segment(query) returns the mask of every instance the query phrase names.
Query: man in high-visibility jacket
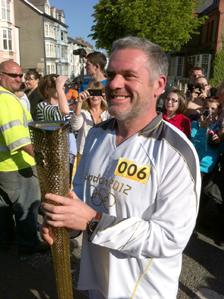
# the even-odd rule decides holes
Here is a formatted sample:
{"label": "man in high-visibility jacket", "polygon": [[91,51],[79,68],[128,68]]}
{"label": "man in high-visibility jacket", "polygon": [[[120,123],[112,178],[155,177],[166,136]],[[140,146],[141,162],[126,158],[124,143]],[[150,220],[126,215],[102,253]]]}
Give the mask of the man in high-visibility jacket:
{"label": "man in high-visibility jacket", "polygon": [[14,94],[21,86],[23,74],[20,66],[12,60],[8,60],[0,63],[0,158],[0,249],[4,250],[8,250],[13,241],[14,237],[16,237],[18,253],[22,255],[27,254],[32,254],[44,250],[44,246],[39,240],[37,232],[37,217],[40,200],[40,189],[35,167],[35,162],[33,156],[33,149],[30,138],[28,126],[28,122],[32,120],[30,114]]}

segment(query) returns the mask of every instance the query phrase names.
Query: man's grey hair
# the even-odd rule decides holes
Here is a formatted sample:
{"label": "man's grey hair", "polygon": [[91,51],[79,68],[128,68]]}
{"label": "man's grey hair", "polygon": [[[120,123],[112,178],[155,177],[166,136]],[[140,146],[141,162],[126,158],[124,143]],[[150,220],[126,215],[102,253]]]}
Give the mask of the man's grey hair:
{"label": "man's grey hair", "polygon": [[160,46],[144,38],[142,38],[131,36],[126,36],[128,37],[121,38],[113,42],[112,49],[112,53],[117,50],[124,49],[137,49],[141,50],[145,53],[148,58],[149,68],[150,74],[154,80],[157,76],[163,75],[167,76],[168,74],[168,59],[164,51],[162,50]]}

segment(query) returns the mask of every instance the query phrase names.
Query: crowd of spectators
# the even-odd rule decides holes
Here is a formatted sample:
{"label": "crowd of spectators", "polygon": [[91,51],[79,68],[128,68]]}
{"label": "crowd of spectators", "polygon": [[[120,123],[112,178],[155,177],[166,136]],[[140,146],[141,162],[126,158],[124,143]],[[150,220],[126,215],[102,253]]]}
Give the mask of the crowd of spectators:
{"label": "crowd of spectators", "polygon": [[[158,113],[162,111],[164,120],[168,121],[186,134],[194,145],[199,157],[202,180],[202,185],[200,207],[198,220],[203,225],[209,226],[209,223],[206,223],[206,207],[211,199],[217,204],[217,210],[223,214],[223,196],[224,190],[221,180],[224,170],[223,156],[224,154],[224,109],[223,105],[224,85],[224,81],[220,82],[219,86],[215,87],[211,86],[208,80],[204,74],[202,68],[198,67],[193,67],[189,75],[189,80],[186,92],[180,90],[174,86],[162,95],[160,101],[158,101]],[[221,245],[224,243],[224,233],[216,242]]]}

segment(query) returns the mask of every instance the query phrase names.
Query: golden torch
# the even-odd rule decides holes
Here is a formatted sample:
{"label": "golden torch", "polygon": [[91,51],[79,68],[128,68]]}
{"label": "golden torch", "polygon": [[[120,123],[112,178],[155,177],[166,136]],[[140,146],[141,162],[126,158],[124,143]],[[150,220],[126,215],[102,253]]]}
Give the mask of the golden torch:
{"label": "golden torch", "polygon": [[[45,196],[46,193],[52,193],[64,196],[68,194],[69,188],[69,149],[68,141],[69,123],[61,121],[57,121],[55,122],[33,122],[29,123],[31,139],[34,147],[34,151],[42,197],[42,201],[46,201]],[[70,252],[70,244],[68,231],[63,228],[51,228],[54,236],[54,243],[51,247],[51,250],[56,281],[58,299],[73,299],[72,279],[71,275]]]}

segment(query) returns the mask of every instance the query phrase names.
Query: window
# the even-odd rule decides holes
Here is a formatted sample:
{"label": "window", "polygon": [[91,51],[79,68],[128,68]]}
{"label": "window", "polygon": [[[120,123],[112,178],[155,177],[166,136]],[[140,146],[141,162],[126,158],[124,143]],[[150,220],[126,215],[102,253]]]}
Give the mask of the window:
{"label": "window", "polygon": [[56,39],[56,27],[54,26],[50,23],[45,23],[45,36],[48,37],[55,39]]}
{"label": "window", "polygon": [[55,58],[56,56],[56,45],[52,43],[47,42],[46,45],[46,57],[51,57]]}
{"label": "window", "polygon": [[203,70],[206,77],[209,77],[211,62],[211,54],[202,54],[202,59],[201,66]]}
{"label": "window", "polygon": [[209,78],[211,65],[211,54],[202,54],[198,55],[190,56],[188,58],[188,64],[189,64],[191,68],[195,66],[198,66],[202,68],[204,73],[207,78]]}
{"label": "window", "polygon": [[1,3],[1,19],[10,22],[10,0],[1,0],[0,5]]}
{"label": "window", "polygon": [[61,49],[61,54],[62,58],[67,58],[67,46],[62,46]]}
{"label": "window", "polygon": [[47,74],[57,73],[56,72],[56,68],[54,63],[47,63]]}
{"label": "window", "polygon": [[176,74],[176,59],[178,58],[174,57],[171,57],[169,65],[169,72],[170,76],[175,76]]}
{"label": "window", "polygon": [[12,30],[7,28],[3,28],[2,31],[3,40],[3,44],[2,46],[3,50],[12,50]]}
{"label": "window", "polygon": [[182,76],[183,75],[184,61],[184,57],[178,57],[178,61],[177,64],[178,62],[177,67],[177,76]]}
{"label": "window", "polygon": [[188,63],[191,67],[191,68],[195,66],[195,56],[189,56],[188,59]]}
{"label": "window", "polygon": [[45,36],[48,37],[49,37],[49,24],[45,24],[44,28],[45,26]]}
{"label": "window", "polygon": [[67,32],[65,31],[61,31],[61,41],[67,42]]}

